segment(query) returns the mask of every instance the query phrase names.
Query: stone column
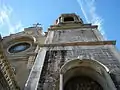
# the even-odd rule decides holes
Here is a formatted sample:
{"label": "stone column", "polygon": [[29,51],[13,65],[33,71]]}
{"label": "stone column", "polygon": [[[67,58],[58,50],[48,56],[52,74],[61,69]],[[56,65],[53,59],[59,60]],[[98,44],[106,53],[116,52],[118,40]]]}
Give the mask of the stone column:
{"label": "stone column", "polygon": [[62,22],[63,24],[64,20],[64,16],[63,18],[62,16],[60,22]]}
{"label": "stone column", "polygon": [[63,74],[60,74],[60,81],[59,86],[59,90],[63,90]]}

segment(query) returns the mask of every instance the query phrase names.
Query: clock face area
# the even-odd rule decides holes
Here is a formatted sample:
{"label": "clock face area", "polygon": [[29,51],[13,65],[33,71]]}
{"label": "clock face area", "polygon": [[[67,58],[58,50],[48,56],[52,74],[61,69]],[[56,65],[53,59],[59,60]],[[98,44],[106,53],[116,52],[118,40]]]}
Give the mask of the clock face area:
{"label": "clock face area", "polygon": [[28,49],[29,47],[30,49],[30,44],[26,42],[21,42],[23,43],[19,43],[11,46],[8,51],[11,53],[16,53],[24,51]]}

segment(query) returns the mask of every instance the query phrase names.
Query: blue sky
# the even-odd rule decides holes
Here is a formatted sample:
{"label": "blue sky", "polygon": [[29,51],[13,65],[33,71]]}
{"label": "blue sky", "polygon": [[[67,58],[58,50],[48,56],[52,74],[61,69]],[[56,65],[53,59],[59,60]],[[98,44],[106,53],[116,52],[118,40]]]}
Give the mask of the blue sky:
{"label": "blue sky", "polygon": [[2,35],[3,36],[9,35],[11,33],[15,33],[23,30],[23,28],[30,26],[34,25],[33,24],[38,22],[41,23],[44,29],[44,31],[47,31],[47,28],[54,23],[54,22],[58,16],[62,13],[75,13],[79,15],[84,21],[86,23],[91,23],[99,25],[99,29],[100,31],[104,36],[106,38],[109,40],[117,40],[117,47],[120,50],[120,27],[120,0],[0,0],[0,32]]}

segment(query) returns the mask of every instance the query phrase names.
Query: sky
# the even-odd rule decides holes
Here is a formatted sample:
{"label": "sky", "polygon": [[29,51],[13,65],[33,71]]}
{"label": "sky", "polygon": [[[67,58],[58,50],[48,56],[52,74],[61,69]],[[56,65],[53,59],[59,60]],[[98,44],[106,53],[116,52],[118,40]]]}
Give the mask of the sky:
{"label": "sky", "polygon": [[100,31],[105,38],[105,39],[110,40],[116,40],[117,42],[117,48],[120,50],[120,27],[120,0],[0,0],[0,32],[2,36],[8,36],[9,34],[13,34],[24,30],[25,27],[27,27],[31,26],[36,23],[40,23],[45,31],[47,31],[47,28],[55,22],[55,21],[61,13],[75,13],[77,14],[83,19],[84,23],[91,23],[94,25],[98,25]]}

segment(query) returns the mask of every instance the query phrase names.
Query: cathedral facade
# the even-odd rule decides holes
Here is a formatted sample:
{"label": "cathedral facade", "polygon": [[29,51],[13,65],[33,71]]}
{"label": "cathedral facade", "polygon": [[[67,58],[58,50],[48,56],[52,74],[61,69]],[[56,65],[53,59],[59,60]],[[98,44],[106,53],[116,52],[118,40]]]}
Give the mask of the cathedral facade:
{"label": "cathedral facade", "polygon": [[115,46],[116,42],[115,40],[105,40],[99,30],[97,25],[85,24],[79,16],[74,13],[69,13],[67,14],[61,14],[56,21],[54,25],[51,25],[48,29],[48,31],[43,34],[42,27],[35,25],[32,27],[25,28],[24,31],[4,37],[0,39],[0,65],[1,71],[0,69],[1,77],[0,84],[1,90],[120,90],[120,55],[118,51]]}

